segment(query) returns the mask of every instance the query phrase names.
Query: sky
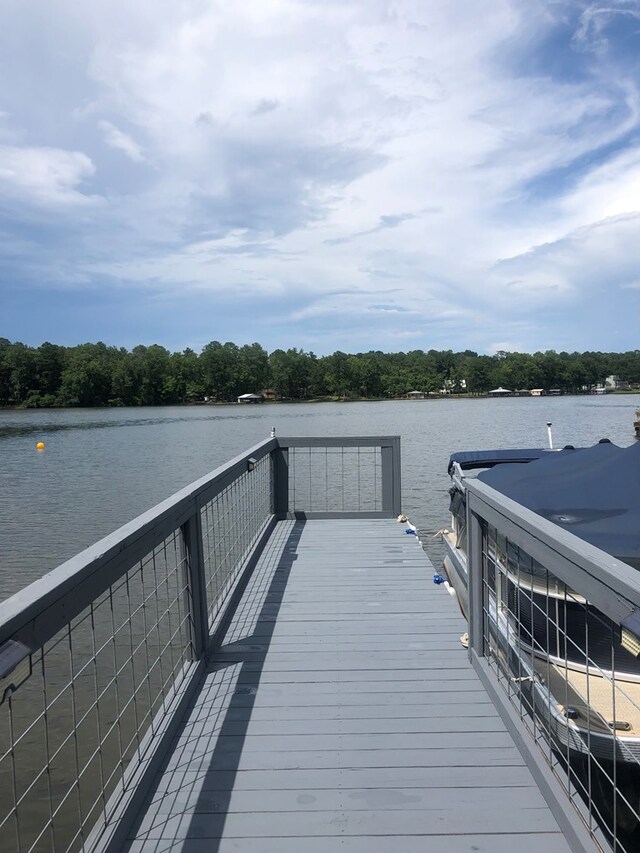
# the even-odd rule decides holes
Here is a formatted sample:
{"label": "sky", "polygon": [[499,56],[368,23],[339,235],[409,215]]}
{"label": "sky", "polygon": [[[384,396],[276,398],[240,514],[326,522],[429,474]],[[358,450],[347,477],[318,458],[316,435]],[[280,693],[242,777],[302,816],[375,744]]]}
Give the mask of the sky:
{"label": "sky", "polygon": [[233,0],[2,0],[0,7],[0,336],[34,345],[46,340],[66,345],[99,340],[122,347],[157,343],[175,351],[217,340],[326,353],[431,349],[494,351],[623,351],[638,348],[640,323],[640,0]]}

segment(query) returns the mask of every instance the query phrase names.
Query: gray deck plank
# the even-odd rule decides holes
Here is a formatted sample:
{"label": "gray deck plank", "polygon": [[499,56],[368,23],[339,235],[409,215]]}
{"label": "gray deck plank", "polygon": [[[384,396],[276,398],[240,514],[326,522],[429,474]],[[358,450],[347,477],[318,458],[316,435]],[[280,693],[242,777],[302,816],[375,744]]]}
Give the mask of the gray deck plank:
{"label": "gray deck plank", "polygon": [[488,767],[504,765],[516,767],[522,759],[516,747],[465,749],[379,749],[351,751],[342,750],[302,751],[288,753],[276,752],[244,752],[239,756],[234,753],[215,752],[216,737],[208,739],[200,738],[200,748],[184,750],[177,745],[167,766],[168,771],[187,769],[240,770],[315,768],[320,769],[338,769],[376,767],[430,767],[465,766]]}
{"label": "gray deck plank", "polygon": [[[259,695],[255,687],[248,686],[230,690],[224,697],[228,704],[233,703],[233,707],[280,708],[318,706],[318,707],[387,705],[399,708],[404,705],[417,702],[438,705],[459,701],[469,704],[486,702],[486,695],[478,685],[458,681],[448,682],[451,686],[450,690],[434,687],[430,690],[418,682],[402,682],[401,686],[377,681],[347,684],[340,693],[334,683],[327,685],[322,682],[289,686],[285,684],[261,684]],[[205,702],[201,702],[196,707],[205,707],[207,713],[214,713]],[[357,690],[358,684],[362,685],[364,692]]]}
{"label": "gray deck plank", "polygon": [[399,734],[437,734],[471,732],[505,732],[505,726],[492,715],[479,718],[475,717],[464,717],[410,718],[398,717],[390,719],[370,718],[345,720],[339,717],[324,720],[309,716],[299,720],[285,719],[259,720],[254,718],[230,721],[226,715],[217,721],[202,719],[188,724],[181,735],[179,742],[186,738],[219,731],[224,727],[225,736],[246,736],[276,738],[286,736],[325,736],[364,735],[371,736]]}
{"label": "gray deck plank", "polygon": [[257,566],[189,714],[132,834],[130,853],[224,853],[228,851],[329,853],[340,850],[346,853],[493,851],[497,853],[566,853],[569,849],[511,738],[468,661],[458,637],[467,629],[452,599],[432,583],[433,568],[415,540],[393,521],[320,521],[280,522]]}
{"label": "gray deck plank", "polygon": [[[170,815],[155,816],[146,814],[139,831],[150,839],[171,837],[177,833],[183,838],[247,838],[325,836],[359,835],[364,832],[371,835],[416,835],[424,837],[445,832],[452,835],[492,832],[497,822],[495,811],[484,804],[453,809],[395,810],[360,811],[348,809],[324,812],[308,811],[261,812],[216,814],[199,811],[183,813],[180,807]],[[553,832],[557,826],[548,809],[544,807],[501,811],[499,819],[502,831],[511,833]]]}
{"label": "gray deck plank", "polygon": [[[400,708],[396,704],[378,705],[347,705],[343,704],[330,706],[309,705],[263,706],[257,704],[252,707],[244,706],[228,707],[224,713],[224,718],[229,726],[238,721],[257,725],[274,721],[281,725],[290,722],[306,725],[314,721],[338,721],[347,725],[351,723],[365,725],[369,719],[379,720],[386,724],[403,719],[409,726],[415,721],[430,728],[423,730],[434,730],[441,725],[445,726],[450,724],[451,728],[444,730],[455,730],[455,725],[464,724],[469,720],[488,717],[495,721],[494,707],[488,699],[483,704],[478,701],[471,705],[462,702],[467,698],[466,694],[461,694],[459,703],[447,702],[439,703],[403,704]],[[184,727],[197,725],[203,720],[209,720],[211,716],[210,709],[204,708],[201,714],[192,714]]]}
{"label": "gray deck plank", "polygon": [[502,808],[537,809],[544,808],[545,803],[538,789],[533,787],[440,789],[415,787],[387,789],[322,789],[310,788],[263,790],[233,790],[230,795],[227,789],[210,789],[206,792],[195,790],[179,791],[171,799],[163,797],[153,801],[146,815],[156,819],[174,813],[177,805],[183,813],[251,813],[256,812],[339,811],[347,809],[355,811],[379,810],[456,810],[482,804],[493,807],[499,801]]}
{"label": "gray deck plank", "polygon": [[323,789],[340,790],[344,788],[374,789],[378,788],[389,789],[420,787],[438,790],[450,788],[475,790],[483,787],[502,788],[531,786],[531,777],[527,768],[519,766],[474,767],[467,765],[462,767],[370,768],[348,768],[340,770],[306,769],[292,769],[279,771],[259,770],[237,772],[186,769],[172,774],[159,774],[157,781],[157,792],[152,799],[164,798],[167,793],[216,790],[296,790],[313,787]]}
{"label": "gray deck plank", "polygon": [[[210,727],[207,732],[200,732],[196,738],[181,736],[178,742],[185,752],[191,749],[197,754],[205,737],[216,736],[220,754],[264,752],[290,753],[314,751],[323,752],[332,752],[336,750],[347,752],[380,751],[381,741],[379,734],[298,734],[257,735],[248,733],[240,735],[229,735],[224,728],[222,733]],[[384,749],[396,751],[429,749],[434,751],[438,750],[482,748],[487,749],[508,748],[512,745],[511,736],[505,731],[480,731],[469,732],[387,733],[384,738]]]}
{"label": "gray deck plank", "polygon": [[408,634],[405,639],[391,638],[386,642],[377,635],[360,634],[351,638],[344,637],[342,645],[332,637],[317,637],[315,643],[311,637],[302,639],[277,638],[269,644],[253,641],[246,643],[237,642],[232,645],[228,654],[242,652],[253,654],[267,652],[271,647],[271,654],[309,653],[360,652],[383,652],[387,653],[408,650],[438,652],[443,651],[458,651],[460,644],[458,638],[428,638],[419,642],[410,638],[416,635]]}
{"label": "gray deck plank", "polygon": [[[427,848],[424,836],[366,836],[335,837],[335,843],[330,845],[327,837],[281,838],[223,838],[216,844],[215,853],[302,853],[326,853],[333,850],[343,853],[428,853],[507,853],[514,853],[514,843],[519,853],[567,853],[566,841],[560,833],[535,833],[537,834],[501,835],[492,834],[452,836],[448,834],[429,836]],[[176,841],[164,838],[159,840],[134,840],[129,853],[212,853],[213,847],[210,839],[192,839]]]}

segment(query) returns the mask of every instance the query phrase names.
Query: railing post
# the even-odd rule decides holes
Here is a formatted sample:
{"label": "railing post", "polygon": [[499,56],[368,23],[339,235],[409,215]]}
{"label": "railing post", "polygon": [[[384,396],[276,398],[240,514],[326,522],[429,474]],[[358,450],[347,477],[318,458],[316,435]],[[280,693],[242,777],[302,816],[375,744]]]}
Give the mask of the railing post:
{"label": "railing post", "polygon": [[186,560],[184,570],[186,583],[190,592],[188,604],[192,620],[192,640],[195,658],[200,659],[206,655],[209,636],[207,599],[205,578],[201,510],[197,500],[194,513],[181,528]]}
{"label": "railing post", "polygon": [[280,445],[272,452],[273,466],[273,509],[274,513],[278,519],[284,519],[287,515],[289,508],[289,449]]}
{"label": "railing post", "polygon": [[478,516],[472,509],[472,496],[467,492],[466,522],[467,526],[467,565],[468,587],[469,629],[469,651],[473,650],[479,658],[484,656],[484,641],[483,637],[484,625],[483,605],[484,601],[483,576],[482,527]]}
{"label": "railing post", "polygon": [[395,516],[401,514],[401,464],[400,437],[395,437],[387,444],[381,446],[382,501],[382,510]]}

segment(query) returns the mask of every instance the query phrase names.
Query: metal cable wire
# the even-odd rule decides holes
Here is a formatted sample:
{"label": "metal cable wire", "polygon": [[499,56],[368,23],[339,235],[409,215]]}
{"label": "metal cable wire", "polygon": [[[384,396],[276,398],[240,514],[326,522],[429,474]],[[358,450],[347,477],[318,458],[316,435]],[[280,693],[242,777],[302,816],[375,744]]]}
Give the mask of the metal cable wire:
{"label": "metal cable wire", "polygon": [[[625,674],[618,660],[623,654],[618,627],[575,592],[485,521],[482,526],[483,644],[487,662],[537,745],[597,844],[604,850],[627,853],[637,849],[640,839],[640,666]],[[609,664],[604,658],[605,643],[608,650]]]}
{"label": "metal cable wire", "polygon": [[382,459],[380,447],[374,446],[350,447],[313,447],[289,447],[289,511],[358,512],[372,512],[380,510],[382,503]]}
{"label": "metal cable wire", "polygon": [[[276,510],[275,463],[270,451],[258,447],[257,459],[247,456],[245,471],[235,462],[232,480],[219,478],[214,495],[205,499],[206,489],[176,503],[175,516],[163,514],[160,528],[146,528],[140,542],[126,533],[108,575],[94,583],[94,577],[81,598],[68,610],[59,608],[50,631],[42,630],[40,646],[29,650],[30,675],[0,703],[0,853],[55,851],[73,853],[90,843],[126,793],[129,775],[145,761],[153,737],[164,724],[183,685],[191,682],[202,655],[203,611],[193,609],[198,594],[206,594],[209,629],[216,623],[225,599]],[[382,445],[289,447],[289,511],[382,511],[384,476],[388,505],[390,468],[383,469]]]}
{"label": "metal cable wire", "polygon": [[[183,667],[191,658],[191,629],[183,598],[189,593],[184,552],[179,529],[153,549],[40,649],[34,651],[33,674],[17,692],[10,694],[0,717],[0,777],[3,793],[0,818],[0,851],[75,850],[81,846],[100,815],[104,815],[108,799],[118,786],[122,787],[124,774],[146,731],[153,727],[171,692],[184,676]],[[36,802],[47,802],[46,811],[34,807]],[[12,822],[14,833],[6,831]]]}

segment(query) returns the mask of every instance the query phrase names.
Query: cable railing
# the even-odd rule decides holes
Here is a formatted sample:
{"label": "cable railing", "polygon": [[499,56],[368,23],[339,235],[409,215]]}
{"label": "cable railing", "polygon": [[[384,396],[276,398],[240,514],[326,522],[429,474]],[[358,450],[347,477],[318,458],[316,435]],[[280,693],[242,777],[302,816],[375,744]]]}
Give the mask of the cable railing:
{"label": "cable railing", "polygon": [[640,584],[637,570],[576,537],[477,480],[466,480],[467,500],[469,599],[469,640],[471,657],[502,712],[506,722],[529,753],[539,782],[575,850],[599,850],[627,853],[640,849]]}
{"label": "cable railing", "polygon": [[[277,520],[308,514],[332,517],[390,517],[400,512],[399,438],[275,439],[261,443],[176,494],[0,604],[0,852],[121,850],[131,820],[146,795],[149,780],[159,767],[183,713],[198,688],[210,651],[218,642],[227,617]],[[297,454],[313,452],[312,465],[302,476],[310,491],[302,492],[298,478],[303,467]]]}
{"label": "cable railing", "polygon": [[400,437],[314,438],[306,437],[280,439],[282,451],[287,455],[287,494],[282,496],[281,503],[290,517],[318,518],[323,517],[362,517],[397,516],[400,512]]}

